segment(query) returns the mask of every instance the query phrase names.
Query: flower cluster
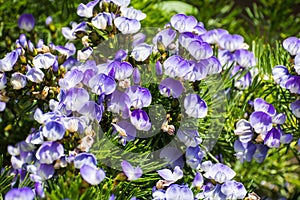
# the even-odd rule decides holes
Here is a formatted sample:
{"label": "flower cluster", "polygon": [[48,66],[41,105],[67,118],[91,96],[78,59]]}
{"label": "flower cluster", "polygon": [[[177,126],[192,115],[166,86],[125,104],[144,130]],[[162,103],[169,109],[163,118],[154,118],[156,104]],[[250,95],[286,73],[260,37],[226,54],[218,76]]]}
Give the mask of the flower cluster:
{"label": "flower cluster", "polygon": [[[236,87],[245,88],[251,84],[251,73],[242,74],[256,63],[253,53],[246,49],[243,37],[235,34],[231,35],[226,30],[218,29],[207,31],[202,22],[198,22],[194,17],[181,14],[174,15],[168,24],[153,37],[151,44],[146,43],[146,35],[137,32],[141,29],[140,21],[147,17],[144,13],[129,6],[130,1],[106,0],[95,0],[85,4],[80,4],[77,9],[77,14],[83,19],[80,23],[72,22],[71,27],[62,27],[62,35],[70,41],[63,46],[51,44],[46,46],[41,39],[36,46],[22,34],[16,44],[17,48],[0,60],[0,110],[4,112],[7,102],[20,98],[15,96],[13,90],[25,90],[20,94],[46,100],[47,107],[35,108],[33,118],[40,126],[32,129],[28,137],[14,146],[8,147],[14,174],[19,175],[23,181],[27,172],[35,185],[35,195],[46,197],[43,188],[45,181],[54,177],[64,169],[75,169],[89,185],[99,185],[107,175],[98,165],[95,155],[89,152],[95,141],[96,132],[95,127],[103,123],[112,129],[123,146],[134,140],[139,132],[144,133],[152,131],[154,125],[151,120],[149,110],[157,93],[167,100],[182,100],[184,113],[174,113],[183,118],[199,120],[206,117],[210,111],[206,101],[202,98],[199,90],[191,91],[186,88],[204,80],[209,76],[222,74],[226,70],[232,68],[231,73],[236,81]],[[226,165],[202,160],[206,153],[199,148],[202,141],[197,128],[175,127],[176,121],[171,121],[170,116],[171,110],[167,110],[165,121],[158,127],[171,138],[177,137],[186,147],[186,153],[176,161],[172,160],[171,166],[175,166],[173,172],[168,169],[159,170],[158,174],[163,178],[153,191],[153,199],[194,199],[229,198],[233,199],[246,197],[246,190],[242,184],[232,180],[236,173]],[[239,142],[247,148],[254,134],[252,129],[264,139],[267,146],[276,148],[279,144],[278,137],[284,138],[280,129],[272,128],[272,123],[281,124],[285,121],[284,115],[277,115],[274,108],[258,98],[254,103],[255,112],[250,116],[250,123],[240,122],[236,133],[241,136]],[[109,38],[115,38],[118,34],[125,35],[131,42],[128,48],[118,49],[111,58],[99,60],[91,58],[97,45]],[[160,81],[154,91],[143,85],[142,73],[146,68],[144,64],[155,64],[156,78]],[[142,176],[142,168],[133,166],[125,160],[120,163],[127,181],[134,181]],[[185,164],[197,173],[191,186],[175,184],[183,175],[182,169]],[[6,200],[26,194],[29,200],[35,197],[29,188],[11,189],[6,196]],[[27,24],[20,19],[20,27],[29,31],[35,26]],[[83,49],[77,51],[74,40],[82,41]],[[195,196],[192,187],[201,188]],[[263,155],[264,147],[257,147],[258,151]],[[111,119],[103,118],[110,115]],[[203,175],[207,179],[204,183]]]}
{"label": "flower cluster", "polygon": [[250,116],[248,121],[244,119],[239,120],[236,124],[236,128],[235,133],[239,138],[235,141],[234,145],[234,149],[236,153],[236,157],[242,162],[246,161],[250,162],[253,158],[260,163],[264,161],[266,157],[269,148],[278,148],[282,142],[282,144],[286,144],[291,142],[294,137],[290,134],[284,134],[284,133],[280,126],[286,121],[286,115],[282,113],[277,113],[273,105],[260,98],[257,98],[252,102],[249,103],[254,107],[254,112],[252,112]]}
{"label": "flower cluster", "polygon": [[[274,81],[282,87],[290,91],[290,93],[295,94],[300,94],[300,41],[298,38],[294,37],[289,37],[283,41],[283,48],[290,54],[292,58],[293,66],[290,70],[285,66],[281,65],[275,66],[272,70]],[[296,100],[290,104],[290,108],[293,114],[298,118],[300,118],[300,100]]]}

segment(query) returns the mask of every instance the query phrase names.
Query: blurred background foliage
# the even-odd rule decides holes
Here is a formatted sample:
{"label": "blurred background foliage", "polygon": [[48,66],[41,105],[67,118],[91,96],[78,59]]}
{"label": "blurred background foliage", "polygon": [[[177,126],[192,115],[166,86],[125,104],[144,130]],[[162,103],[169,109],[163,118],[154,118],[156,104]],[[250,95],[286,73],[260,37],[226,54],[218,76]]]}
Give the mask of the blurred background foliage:
{"label": "blurred background foliage", "polygon": [[[300,36],[300,0],[257,0],[253,1],[225,0],[201,0],[197,1],[191,0],[172,1],[160,0],[132,0],[131,5],[147,14],[147,18],[141,22],[143,27],[162,27],[169,21],[171,16],[176,13],[183,13],[195,16],[199,21],[203,22],[207,30],[218,28],[227,29],[230,33],[242,35],[258,59],[258,66],[259,74],[256,78],[256,82],[248,89],[242,92],[238,91],[234,92],[227,103],[228,116],[220,139],[214,149],[213,154],[235,169],[237,173],[237,179],[245,184],[248,190],[255,192],[264,198],[277,199],[284,197],[291,199],[299,199],[300,193],[300,181],[299,153],[294,142],[290,145],[284,145],[279,149],[271,151],[265,162],[261,164],[254,162],[240,164],[233,156],[233,144],[236,138],[233,132],[237,121],[245,116],[250,108],[248,101],[258,97],[264,98],[275,105],[278,111],[288,114],[288,121],[283,129],[287,133],[292,133],[298,137],[300,133],[299,122],[290,112],[288,106],[295,96],[291,96],[289,92],[284,91],[274,83],[271,77],[271,70],[276,64],[288,65],[290,58],[281,46],[281,41],[290,36]],[[69,26],[71,21],[81,21],[76,13],[77,4],[90,2],[87,0],[0,0],[0,58],[4,57],[6,53],[14,48],[13,44],[23,31],[18,28],[17,23],[19,16],[24,13],[32,13],[36,20],[36,25],[33,31],[26,34],[31,40],[37,42],[41,37],[48,45],[50,41],[57,45],[63,45],[67,42],[61,34],[61,27]],[[1,142],[0,155],[4,154],[3,164],[9,164],[9,156],[6,152],[7,145],[16,143],[22,140],[28,135],[30,128],[34,125],[31,119],[27,118],[19,120],[19,115],[28,115],[25,108],[35,105],[20,105],[16,109],[24,112],[11,111],[0,113],[0,134]],[[55,192],[56,184],[60,186],[61,191],[67,190],[71,186],[63,183],[76,183],[71,191],[74,196],[79,195],[79,189],[81,183],[75,181],[78,177],[62,177],[50,184],[47,192],[52,199],[61,199],[64,194]],[[150,186],[141,193],[135,187],[140,183],[122,183],[114,186],[113,177],[108,177],[109,181],[104,188],[114,187],[117,192],[123,187],[132,188],[132,195],[141,197],[146,194],[151,195],[151,189],[158,177],[150,175],[141,180]],[[98,194],[102,194],[106,197],[110,195],[99,186],[89,189],[86,194],[89,197],[94,196],[89,192],[101,190]],[[46,28],[45,21],[48,16],[52,16],[54,26]]]}

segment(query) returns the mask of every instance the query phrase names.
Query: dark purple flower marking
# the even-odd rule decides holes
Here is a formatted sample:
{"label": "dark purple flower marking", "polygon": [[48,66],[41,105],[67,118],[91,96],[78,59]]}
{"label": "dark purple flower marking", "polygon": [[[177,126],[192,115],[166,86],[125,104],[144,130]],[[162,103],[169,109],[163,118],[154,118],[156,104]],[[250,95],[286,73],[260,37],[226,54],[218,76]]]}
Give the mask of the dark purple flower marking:
{"label": "dark purple flower marking", "polygon": [[146,112],[142,110],[138,109],[137,109],[133,111],[132,111],[130,116],[130,120],[133,125],[134,125],[137,130],[145,131],[149,131],[151,128],[151,123],[149,118]]}

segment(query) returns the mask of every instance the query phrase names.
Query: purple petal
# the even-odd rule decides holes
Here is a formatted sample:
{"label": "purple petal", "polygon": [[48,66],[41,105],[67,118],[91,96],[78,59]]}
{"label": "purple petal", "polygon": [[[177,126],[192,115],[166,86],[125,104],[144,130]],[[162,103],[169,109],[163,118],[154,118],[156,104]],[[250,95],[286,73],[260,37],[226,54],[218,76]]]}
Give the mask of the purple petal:
{"label": "purple petal", "polygon": [[220,163],[215,163],[209,170],[209,171],[204,174],[204,177],[211,179],[215,179],[214,180],[220,183],[222,183],[228,180],[231,180],[236,174],[232,169],[225,165]]}
{"label": "purple petal", "polygon": [[280,114],[275,115],[272,120],[273,123],[276,124],[283,124],[286,120],[286,115],[282,113],[278,113]]}
{"label": "purple petal", "polygon": [[34,192],[29,188],[28,187],[24,187],[22,188],[14,188],[7,192],[5,196],[5,200],[15,200],[19,199],[26,200],[33,200],[35,196]]}
{"label": "purple petal", "polygon": [[94,26],[98,29],[105,30],[110,23],[111,23],[113,19],[112,20],[112,15],[110,13],[102,12],[104,13],[100,13],[95,17],[91,20],[91,22],[93,25]]}
{"label": "purple petal", "polygon": [[12,74],[10,81],[13,88],[14,89],[18,90],[23,88],[25,87],[27,82],[26,80],[26,76],[18,72],[16,72]]}
{"label": "purple petal", "polygon": [[23,14],[19,17],[18,22],[18,26],[19,28],[27,31],[28,32],[32,30],[34,28],[35,24],[35,19],[33,15],[31,14]]}
{"label": "purple petal", "polygon": [[124,172],[128,179],[129,180],[135,180],[139,179],[142,175],[142,171],[140,167],[138,167],[134,168],[130,163],[125,160],[121,162],[121,166],[123,171]]}
{"label": "purple petal", "polygon": [[84,17],[89,18],[93,16],[93,9],[99,1],[100,0],[96,0],[91,2],[90,2],[87,4],[86,5],[82,3],[78,6],[77,10],[77,14],[81,17]]}
{"label": "purple petal", "polygon": [[245,67],[252,67],[256,65],[256,61],[253,53],[245,49],[239,49],[234,52],[234,54],[235,58],[238,64],[239,65]]}
{"label": "purple petal", "polygon": [[207,114],[208,110],[206,102],[200,98],[200,96],[196,94],[189,94],[189,95],[185,97],[184,102],[184,106],[186,114],[191,117],[198,118],[204,118]]}
{"label": "purple petal", "polygon": [[170,28],[169,29],[165,29],[157,33],[155,37],[154,37],[152,42],[154,42],[152,43],[158,46],[158,44],[159,42],[163,44],[166,49],[172,42],[173,42],[176,37],[176,31]]}
{"label": "purple petal", "polygon": [[293,102],[290,104],[290,109],[291,109],[293,114],[298,118],[300,118],[300,100],[297,100]]}
{"label": "purple petal", "polygon": [[44,142],[39,148],[36,153],[36,158],[42,163],[48,164],[52,164],[55,160],[59,159],[60,157],[64,155],[64,150],[63,146],[59,143],[58,142],[54,142],[46,141],[48,142]]}
{"label": "purple petal", "polygon": [[180,185],[174,184],[167,188],[165,195],[166,196],[166,200],[190,200],[194,199],[194,196],[192,190],[186,186],[182,185]]}
{"label": "purple petal", "polygon": [[28,79],[33,82],[38,83],[42,82],[44,77],[44,73],[38,68],[31,68],[27,71],[26,75],[27,79]]}
{"label": "purple petal", "polygon": [[254,110],[257,111],[262,111],[270,115],[270,116],[274,116],[276,113],[276,111],[273,105],[268,103],[264,100],[260,98],[256,98],[254,101]]}
{"label": "purple petal", "polygon": [[172,78],[167,78],[163,80],[162,81],[159,85],[159,90],[161,94],[167,97],[173,96],[174,98],[178,98],[182,93],[184,89],[181,82]]}
{"label": "purple petal", "polygon": [[139,109],[135,109],[137,110],[132,111],[130,116],[130,120],[133,125],[134,125],[137,130],[145,131],[149,131],[151,128],[151,123],[147,114],[145,111]]}
{"label": "purple petal", "polygon": [[151,54],[152,52],[152,46],[145,43],[142,43],[138,45],[133,48],[131,55],[136,61],[141,62],[145,61]]}
{"label": "purple petal", "polygon": [[65,128],[62,123],[61,123],[57,121],[48,121],[43,128],[43,136],[47,138],[48,140],[53,141],[59,140],[63,138],[65,133]]}
{"label": "purple petal", "polygon": [[273,78],[275,82],[275,83],[280,84],[280,86],[285,88],[286,83],[287,81],[290,77],[291,76],[288,70],[285,66],[275,66],[272,70]]}
{"label": "purple petal", "polygon": [[81,88],[72,88],[68,90],[64,101],[63,102],[64,105],[66,105],[66,108],[69,110],[74,111],[78,111],[83,105],[85,103],[89,100],[89,95],[87,91],[85,89]]}
{"label": "purple petal", "polygon": [[139,21],[135,19],[129,19],[125,17],[117,17],[114,21],[114,23],[118,30],[122,32],[122,34],[131,34],[135,33],[139,31],[141,27],[141,25]]}
{"label": "purple petal", "polygon": [[222,67],[220,62],[216,57],[212,56],[213,57],[206,58],[208,59],[200,60],[200,63],[206,67],[207,69],[207,74],[210,75],[220,73],[222,71]]}
{"label": "purple petal", "polygon": [[192,16],[187,16],[183,14],[177,14],[173,16],[170,21],[172,26],[177,30],[180,32],[191,32],[197,24],[198,23],[196,19]]}
{"label": "purple petal", "polygon": [[255,132],[263,134],[266,134],[268,131],[272,129],[272,117],[268,114],[262,111],[254,111],[250,116],[250,123],[253,128],[254,128]]}
{"label": "purple petal", "polygon": [[105,177],[105,172],[101,169],[96,169],[96,168],[89,165],[85,165],[85,163],[80,169],[80,173],[83,179],[87,182],[92,185],[97,185],[103,181]]}
{"label": "purple petal", "polygon": [[262,144],[258,144],[257,143],[256,148],[257,146],[255,154],[253,156],[256,161],[256,162],[261,163],[264,161],[267,155],[269,148],[266,146]]}
{"label": "purple petal", "polygon": [[226,195],[226,199],[242,199],[246,196],[247,192],[245,188],[242,183],[237,182],[233,180],[229,180],[222,184],[221,188],[221,192],[225,195]]}
{"label": "purple petal", "polygon": [[205,42],[202,42],[198,40],[193,40],[195,41],[190,42],[188,46],[188,50],[191,55],[198,61],[202,59],[206,59],[212,56],[213,55],[213,51],[209,44]]}
{"label": "purple petal", "polygon": [[129,97],[131,101],[131,106],[133,106],[135,108],[140,108],[147,107],[151,104],[152,98],[150,91],[146,88],[145,88],[138,86],[131,86],[126,92],[126,93]]}
{"label": "purple petal", "polygon": [[34,67],[39,68],[47,69],[51,67],[54,63],[56,59],[56,57],[50,53],[47,53],[43,54],[39,54],[36,56],[34,58],[32,62],[33,62]]}
{"label": "purple petal", "polygon": [[84,115],[89,118],[89,119],[98,121],[99,122],[101,121],[103,112],[104,112],[104,108],[103,105],[100,105],[93,101],[88,101],[84,103],[78,111],[80,114]]}
{"label": "purple petal", "polygon": [[90,166],[94,168],[96,168],[97,164],[97,161],[94,155],[90,153],[80,153],[76,155],[74,159],[74,167],[77,169],[81,169],[82,167],[82,166],[86,165]]}
{"label": "purple petal", "polygon": [[128,117],[129,108],[131,103],[131,101],[129,97],[126,93],[115,90],[110,97],[110,101],[108,101],[108,111],[110,111],[117,114],[122,114],[123,119]]}
{"label": "purple petal", "polygon": [[214,30],[210,30],[203,34],[201,37],[203,40],[204,41],[210,44],[218,44],[220,39],[223,35],[228,34],[228,31],[223,29],[212,29]]}
{"label": "purple petal", "polygon": [[3,71],[10,71],[14,68],[13,67],[17,61],[19,57],[19,55],[17,51],[13,51],[11,52],[6,54],[4,58],[2,59],[0,59],[0,70]]}
{"label": "purple petal", "polygon": [[84,76],[84,74],[79,70],[75,68],[72,68],[72,70],[67,72],[63,78],[59,80],[59,86],[64,89],[69,89],[76,86],[77,84],[81,82]]}
{"label": "purple petal", "polygon": [[284,49],[288,51],[292,56],[296,55],[300,53],[300,40],[298,38],[294,37],[290,37],[288,38],[283,41],[283,45]]}
{"label": "purple petal", "polygon": [[116,87],[116,83],[114,79],[113,78],[102,73],[93,77],[89,82],[90,89],[91,87],[93,92],[98,95],[105,94],[111,94],[114,90],[115,92]]}
{"label": "purple petal", "polygon": [[130,0],[111,0],[113,3],[117,5],[122,7],[126,7],[130,4]]}
{"label": "purple petal", "polygon": [[204,181],[204,179],[201,173],[199,172],[197,172],[192,183],[193,186],[195,187],[199,187],[199,188],[203,185]]}
{"label": "purple petal", "polygon": [[146,18],[146,13],[145,15],[142,11],[138,10],[135,9],[131,7],[129,8],[125,7],[121,7],[121,10],[120,8],[122,15],[123,16],[129,19],[134,19],[140,21]]}
{"label": "purple petal", "polygon": [[228,34],[224,34],[219,40],[219,43],[220,47],[229,51],[232,52],[238,49],[242,46],[244,42],[244,38],[241,36],[236,34],[232,35]]}
{"label": "purple petal", "polygon": [[290,90],[291,93],[300,94],[300,76],[291,76],[286,82],[285,87],[289,90]]}
{"label": "purple petal", "polygon": [[164,73],[172,78],[177,77],[175,76],[181,77],[185,76],[192,68],[186,60],[181,57],[177,55],[174,55],[168,58],[168,59],[164,61],[163,66],[165,70]]}
{"label": "purple petal", "polygon": [[281,135],[279,131],[275,128],[272,128],[266,135],[266,137],[264,139],[264,144],[269,147],[271,148],[275,147],[273,148],[278,148],[280,145],[280,139]]}

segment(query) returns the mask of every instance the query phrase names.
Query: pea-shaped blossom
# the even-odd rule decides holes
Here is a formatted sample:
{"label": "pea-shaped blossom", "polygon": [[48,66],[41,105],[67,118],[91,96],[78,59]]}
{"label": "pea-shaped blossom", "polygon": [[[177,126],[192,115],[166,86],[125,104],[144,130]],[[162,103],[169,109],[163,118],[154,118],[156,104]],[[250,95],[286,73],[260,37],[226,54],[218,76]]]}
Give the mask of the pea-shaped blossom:
{"label": "pea-shaped blossom", "polygon": [[244,38],[241,36],[236,34],[230,35],[232,34],[224,34],[219,40],[219,44],[222,49],[225,49],[232,52],[238,49],[242,46],[244,42]]}
{"label": "pea-shaped blossom", "polygon": [[60,79],[59,82],[59,86],[63,89],[69,89],[76,86],[77,84],[81,82],[84,77],[84,73],[78,69],[74,67],[75,68],[73,68],[65,74],[64,78]]}
{"label": "pea-shaped blossom", "polygon": [[164,186],[168,186],[175,182],[183,177],[183,172],[180,168],[179,166],[175,166],[173,173],[171,170],[167,169],[162,169],[157,171],[158,173],[165,181],[163,185]]}
{"label": "pea-shaped blossom", "polygon": [[186,151],[186,162],[190,167],[194,169],[198,168],[198,167],[200,164],[203,158],[204,154],[204,153],[198,145],[195,147],[188,147]]}
{"label": "pea-shaped blossom", "polygon": [[288,70],[285,66],[277,65],[279,66],[275,66],[272,70],[273,80],[274,78],[275,83],[280,84],[281,87],[285,88],[287,86],[285,86],[287,81],[290,77],[291,76]]}
{"label": "pea-shaped blossom", "polygon": [[201,173],[199,172],[197,172],[192,183],[193,186],[196,187],[200,188],[203,184],[204,183],[204,179]]}
{"label": "pea-shaped blossom", "polygon": [[131,101],[129,97],[125,92],[121,92],[121,91],[116,90],[109,96],[108,107],[108,111],[110,111],[116,114],[122,114],[123,119],[124,118],[128,118],[129,116],[129,110],[131,102]]}
{"label": "pea-shaped blossom", "polygon": [[292,93],[296,94],[300,94],[300,76],[291,76],[286,82],[285,87]]}
{"label": "pea-shaped blossom", "polygon": [[18,22],[18,26],[19,28],[24,30],[28,32],[32,30],[34,28],[35,24],[35,19],[33,15],[31,14],[23,14],[19,17]]}
{"label": "pea-shaped blossom", "polygon": [[213,29],[208,31],[202,35],[201,34],[201,38],[204,39],[202,40],[210,44],[218,44],[220,40],[220,39],[223,35],[228,34],[228,31],[223,29]]}
{"label": "pea-shaped blossom", "polygon": [[169,186],[166,191],[165,196],[166,196],[166,200],[190,200],[194,199],[194,195],[191,189],[188,187],[184,185],[180,185],[174,184],[170,186]]}
{"label": "pea-shaped blossom", "polygon": [[102,169],[98,169],[89,165],[84,164],[80,169],[80,174],[83,179],[87,182],[92,185],[97,185],[103,181],[105,177],[105,173]]}
{"label": "pea-shaped blossom", "polygon": [[135,33],[139,31],[141,27],[141,25],[139,21],[135,19],[131,19],[124,17],[117,17],[116,19],[115,17],[114,23],[118,30],[122,32],[122,34],[131,34]]}
{"label": "pea-shaped blossom", "polygon": [[33,190],[27,187],[22,187],[24,188],[13,188],[7,192],[5,196],[5,200],[16,200],[20,199],[25,200],[33,200],[35,196],[34,192],[32,191]]}
{"label": "pea-shaped blossom", "polygon": [[83,104],[89,100],[89,95],[87,91],[83,88],[76,88],[74,87],[70,89],[67,92],[65,97],[60,103],[65,105],[67,110],[76,111],[78,111],[83,105]]}
{"label": "pea-shaped blossom", "polygon": [[139,10],[137,10],[131,7],[130,8],[122,7],[121,6],[121,10],[120,8],[122,15],[123,16],[130,19],[135,19],[139,21],[140,21],[146,18],[146,14]]}
{"label": "pea-shaped blossom", "polygon": [[135,167],[133,167],[130,163],[125,160],[124,159],[121,163],[121,166],[124,173],[126,175],[128,180],[130,180],[130,181],[139,179],[142,175],[142,170],[139,166]]}
{"label": "pea-shaped blossom", "polygon": [[254,101],[253,106],[254,104],[254,110],[257,111],[262,111],[270,115],[270,116],[274,116],[276,113],[275,107],[271,104],[266,102],[266,101],[261,98],[256,98]]}
{"label": "pea-shaped blossom", "polygon": [[181,82],[172,78],[167,78],[163,80],[162,80],[160,84],[159,85],[159,90],[162,95],[168,97],[173,96],[171,97],[177,98],[181,95],[184,89]]}
{"label": "pea-shaped blossom", "polygon": [[123,80],[130,77],[131,76],[133,72],[133,68],[132,66],[129,62],[125,62],[113,61],[107,66],[106,70],[111,77],[112,75],[115,79],[119,80]]}
{"label": "pea-shaped blossom", "polygon": [[242,163],[246,160],[248,162],[250,162],[251,161],[256,150],[256,145],[251,142],[246,143],[242,143],[240,140],[236,140],[234,144],[234,150],[236,153],[234,154],[238,160],[239,159]]}
{"label": "pea-shaped blossom", "polygon": [[31,82],[40,83],[42,82],[45,75],[42,70],[41,70],[38,68],[33,67],[33,68],[28,67],[28,70],[26,74],[27,79],[31,81]]}
{"label": "pea-shaped blossom", "polygon": [[268,146],[261,144],[257,144],[256,146],[257,148],[253,156],[253,158],[257,161],[255,162],[262,163],[264,161],[267,155],[269,148]]}
{"label": "pea-shaped blossom", "polygon": [[56,61],[56,57],[50,53],[47,53],[43,54],[39,54],[36,56],[34,58],[32,62],[33,62],[34,67],[39,68],[47,69],[51,67],[54,63]]}
{"label": "pea-shaped blossom", "polygon": [[256,62],[253,52],[251,52],[245,49],[239,49],[235,51],[234,54],[237,64],[244,67],[252,67],[256,65]]}
{"label": "pea-shaped blossom", "polygon": [[260,133],[265,135],[266,133],[272,129],[272,117],[268,114],[262,111],[254,111],[250,116],[250,123],[253,128],[254,128],[255,132]]}
{"label": "pea-shaped blossom", "polygon": [[247,143],[252,140],[253,134],[251,123],[246,120],[242,119],[240,120],[236,123],[236,130],[234,131],[235,135],[239,136],[239,141],[243,143]]}
{"label": "pea-shaped blossom", "polygon": [[11,84],[13,88],[14,89],[18,90],[23,88],[25,87],[27,82],[26,80],[26,76],[18,72],[14,72],[16,73],[12,74],[12,76],[10,80]]}
{"label": "pea-shaped blossom", "polygon": [[86,5],[82,3],[80,3],[77,9],[77,13],[80,17],[84,17],[89,18],[93,16],[93,10],[95,6],[96,6],[99,1],[100,0],[94,0],[96,1],[92,1],[86,4]]}
{"label": "pea-shaped blossom", "polygon": [[74,159],[74,166],[76,169],[80,169],[85,165],[86,165],[96,168],[97,164],[97,161],[94,155],[90,153],[80,153],[76,155]]}
{"label": "pea-shaped blossom", "polygon": [[[44,181],[53,177],[55,170],[53,165],[51,164],[36,164],[38,165],[34,171],[34,173],[30,174],[30,177],[32,181],[36,182],[40,182]],[[32,167],[35,168],[35,167],[36,166]]]}
{"label": "pea-shaped blossom", "polygon": [[217,74],[221,72],[222,71],[222,67],[220,62],[216,57],[212,56],[206,59],[200,60],[200,63],[205,66],[205,67],[207,71],[207,75]]}
{"label": "pea-shaped blossom", "polygon": [[62,29],[62,33],[65,38],[69,40],[74,40],[78,37],[76,37],[76,33],[80,31],[85,32],[86,32],[87,23],[86,22],[82,22],[78,24],[74,22],[71,24],[72,28],[71,30],[69,27],[63,27]]}
{"label": "pea-shaped blossom", "polygon": [[181,57],[177,55],[174,55],[168,58],[168,59],[164,61],[163,66],[165,75],[167,75],[173,78],[178,77],[182,77],[186,75],[192,68],[186,60]]}
{"label": "pea-shaped blossom", "polygon": [[221,187],[221,191],[225,196],[226,194],[226,199],[242,199],[246,196],[247,192],[243,184],[239,182],[232,180],[228,180],[222,184]]}
{"label": "pea-shaped blossom", "polygon": [[98,95],[105,94],[111,94],[114,90],[115,92],[116,87],[116,83],[114,79],[113,78],[102,73],[99,74],[95,76],[91,79],[90,80],[88,84],[89,84],[89,86],[92,90],[92,92]]}
{"label": "pea-shaped blossom", "polygon": [[196,94],[190,94],[186,96],[184,100],[184,106],[186,114],[191,117],[196,118],[203,118],[207,115],[208,109],[206,102],[200,98],[200,96]]}
{"label": "pea-shaped blossom", "polygon": [[134,47],[131,53],[131,55],[136,61],[141,62],[145,61],[151,54],[152,52],[152,46],[145,43],[141,43]]}
{"label": "pea-shaped blossom", "polygon": [[233,67],[231,71],[231,77],[235,76],[234,77],[235,81],[234,86],[240,89],[244,89],[249,87],[252,83],[252,76],[250,71],[249,71],[245,73],[246,69],[247,68],[237,65]]}
{"label": "pea-shaped blossom", "polygon": [[272,148],[274,147],[277,148],[280,146],[280,142],[281,134],[276,128],[272,128],[266,135],[264,139],[264,144],[269,147]]}
{"label": "pea-shaped blossom", "polygon": [[65,133],[65,128],[63,124],[61,122],[57,121],[48,121],[45,125],[42,130],[43,134],[43,136],[47,138],[48,140],[53,141],[59,140],[63,138]]}
{"label": "pea-shaped blossom", "polygon": [[7,79],[5,73],[3,72],[4,73],[0,72],[0,90],[4,89],[5,88],[7,83]]}
{"label": "pea-shaped blossom", "polygon": [[212,56],[213,56],[213,51],[211,47],[208,43],[199,41],[200,40],[194,40],[189,43],[188,48],[187,48],[190,54],[198,61],[204,59],[206,59]]}
{"label": "pea-shaped blossom", "polygon": [[113,15],[111,13],[103,12],[104,13],[100,13],[91,20],[92,25],[96,27],[98,29],[104,30],[108,27],[106,26],[111,26],[112,24],[113,19]]}
{"label": "pea-shaped blossom", "polygon": [[183,14],[177,14],[173,16],[170,21],[172,26],[181,33],[184,32],[191,32],[193,29],[197,24],[198,23],[195,17],[191,16],[187,16]]}
{"label": "pea-shaped blossom", "polygon": [[0,59],[0,71],[4,72],[6,71],[10,71],[14,68],[13,67],[17,61],[19,57],[19,55],[17,51],[16,50],[6,54],[4,58]]}
{"label": "pea-shaped blossom", "polygon": [[166,29],[165,29],[161,31],[156,34],[152,41],[155,46],[156,44],[156,47],[158,47],[160,42],[165,48],[169,46],[175,39],[177,34],[176,31],[170,28]]}
{"label": "pea-shaped blossom", "polygon": [[289,52],[292,56],[296,55],[300,53],[300,40],[296,37],[288,37],[290,38],[286,38],[283,42],[283,48]]}
{"label": "pea-shaped blossom", "polygon": [[142,110],[138,109],[137,109],[133,111],[132,111],[130,116],[130,120],[133,125],[134,125],[137,130],[145,131],[149,131],[151,128],[151,123],[149,118],[146,112]]}
{"label": "pea-shaped blossom", "polygon": [[209,179],[213,179],[218,182],[221,183],[223,183],[228,180],[231,180],[236,174],[231,168],[221,163],[216,163],[204,174],[204,178],[205,177]]}
{"label": "pea-shaped blossom", "polygon": [[93,101],[87,101],[82,105],[78,111],[81,114],[87,117],[92,120],[95,120],[99,122],[101,121],[103,112],[104,112],[104,108],[102,104],[100,104],[100,105]]}
{"label": "pea-shaped blossom", "polygon": [[131,86],[131,87],[127,89],[126,93],[129,97],[131,102],[130,105],[131,106],[132,106],[135,108],[140,108],[147,107],[151,104],[152,98],[150,91],[146,88],[145,88],[138,86]]}
{"label": "pea-shaped blossom", "polygon": [[296,100],[296,101],[291,103],[290,105],[290,109],[291,109],[293,114],[298,118],[300,118],[300,100]]}
{"label": "pea-shaped blossom", "polygon": [[201,80],[207,77],[208,71],[208,69],[204,62],[197,62],[193,60],[189,60],[188,63],[191,68],[191,70],[187,73],[185,74],[184,79],[187,80],[194,82],[197,81]]}
{"label": "pea-shaped blossom", "polygon": [[51,164],[56,160],[63,156],[64,154],[64,149],[61,143],[48,141],[46,142],[44,142],[39,148],[36,153],[36,157],[40,162],[41,163],[47,164]]}

